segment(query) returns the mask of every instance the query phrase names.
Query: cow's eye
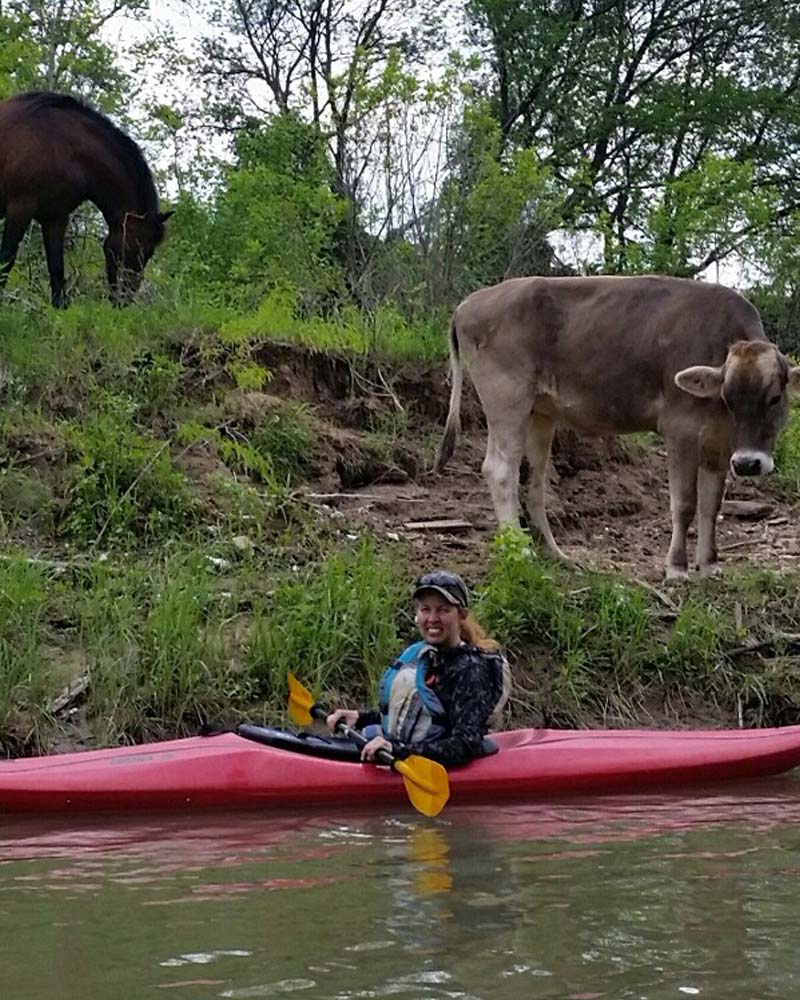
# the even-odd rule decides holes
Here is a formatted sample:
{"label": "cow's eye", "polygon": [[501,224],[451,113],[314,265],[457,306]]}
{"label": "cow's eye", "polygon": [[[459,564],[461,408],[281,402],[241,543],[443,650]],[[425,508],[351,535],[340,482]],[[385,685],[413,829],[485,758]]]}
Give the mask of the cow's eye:
{"label": "cow's eye", "polygon": [[782,399],[782,395],[777,395],[768,399],[768,406],[773,407],[779,404]]}

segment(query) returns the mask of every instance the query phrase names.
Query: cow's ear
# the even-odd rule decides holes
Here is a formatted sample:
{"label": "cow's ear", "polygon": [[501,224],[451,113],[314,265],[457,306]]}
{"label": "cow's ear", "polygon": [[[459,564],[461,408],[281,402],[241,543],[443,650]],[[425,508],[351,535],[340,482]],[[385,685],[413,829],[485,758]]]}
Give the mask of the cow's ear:
{"label": "cow's ear", "polygon": [[677,373],[674,378],[675,384],[684,391],[695,396],[705,398],[719,397],[723,381],[723,368],[699,365],[687,368]]}
{"label": "cow's ear", "polygon": [[800,366],[796,366],[789,369],[788,378],[788,387],[790,392],[795,393],[800,393]]}

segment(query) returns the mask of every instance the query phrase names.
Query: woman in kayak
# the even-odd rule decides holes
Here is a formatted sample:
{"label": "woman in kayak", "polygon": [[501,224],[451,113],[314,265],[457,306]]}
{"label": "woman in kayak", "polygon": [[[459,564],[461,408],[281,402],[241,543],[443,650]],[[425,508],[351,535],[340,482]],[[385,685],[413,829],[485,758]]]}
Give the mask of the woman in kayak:
{"label": "woman in kayak", "polygon": [[386,671],[380,685],[380,709],[361,712],[341,708],[329,714],[325,722],[332,733],[340,720],[372,737],[362,752],[362,760],[372,760],[381,747],[401,759],[411,754],[424,756],[447,766],[459,765],[497,750],[486,734],[498,722],[511,688],[510,670],[495,641],[488,638],[469,610],[469,594],[464,582],[459,575],[441,569],[419,576],[413,593],[415,620],[423,640],[408,647]]}

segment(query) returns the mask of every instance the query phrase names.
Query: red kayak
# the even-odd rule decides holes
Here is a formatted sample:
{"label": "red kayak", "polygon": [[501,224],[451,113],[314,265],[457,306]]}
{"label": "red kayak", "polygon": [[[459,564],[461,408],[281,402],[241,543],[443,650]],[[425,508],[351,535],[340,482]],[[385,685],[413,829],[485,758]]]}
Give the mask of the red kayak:
{"label": "red kayak", "polygon": [[[0,762],[0,812],[61,812],[172,809],[307,807],[400,801],[407,799],[402,780],[387,769],[329,757],[339,755],[326,751],[324,744],[337,742],[246,726],[247,736],[235,732],[131,747],[106,749]],[[532,799],[576,793],[647,791],[777,774],[800,765],[800,725],[778,729],[699,731],[585,730],[518,730],[493,735],[500,752],[449,772],[452,803]]]}

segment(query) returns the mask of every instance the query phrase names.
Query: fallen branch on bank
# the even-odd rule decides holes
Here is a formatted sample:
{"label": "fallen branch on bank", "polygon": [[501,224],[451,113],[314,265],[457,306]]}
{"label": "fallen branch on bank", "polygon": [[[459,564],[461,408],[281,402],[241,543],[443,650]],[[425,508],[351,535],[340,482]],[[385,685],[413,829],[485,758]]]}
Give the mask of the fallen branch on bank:
{"label": "fallen branch on bank", "polygon": [[784,652],[800,652],[800,633],[777,633],[770,638],[746,644],[727,651],[725,655],[729,657],[735,657],[757,653],[762,654],[766,652],[777,653],[781,647],[785,647]]}

